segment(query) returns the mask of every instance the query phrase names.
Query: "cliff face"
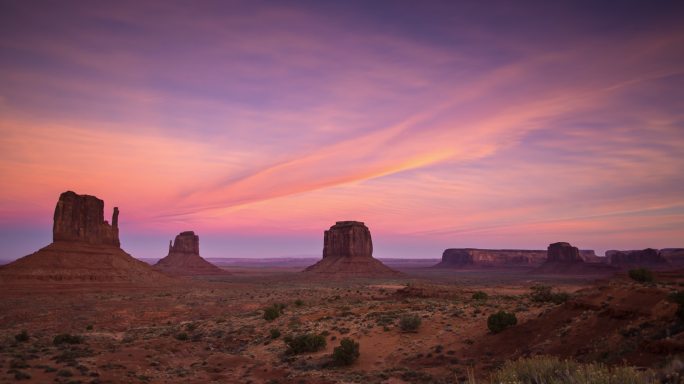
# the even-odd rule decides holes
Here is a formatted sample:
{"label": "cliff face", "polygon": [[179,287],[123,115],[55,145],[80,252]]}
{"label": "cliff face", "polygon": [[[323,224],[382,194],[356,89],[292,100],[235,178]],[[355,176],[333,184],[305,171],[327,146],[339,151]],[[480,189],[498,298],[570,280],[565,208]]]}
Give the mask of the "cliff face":
{"label": "cliff face", "polygon": [[532,273],[539,274],[564,275],[609,275],[614,273],[618,270],[606,264],[594,262],[586,262],[584,258],[592,258],[585,255],[583,258],[578,248],[566,242],[557,242],[549,245],[547,249],[547,259],[542,265],[532,271]]}
{"label": "cliff face", "polygon": [[629,250],[625,251],[611,250],[606,251],[606,256],[609,260],[610,264],[616,266],[621,267],[644,266],[656,267],[669,265],[668,261],[662,256],[658,250],[650,248],[642,250]]}
{"label": "cliff face", "polygon": [[227,273],[204,259],[200,256],[199,247],[199,236],[192,231],[185,231],[176,236],[173,242],[169,246],[169,251],[166,257],[160,260],[154,265],[154,269],[169,275],[176,276],[218,275]]}
{"label": "cliff face", "polygon": [[119,209],[114,207],[111,226],[104,218],[104,202],[96,197],[88,195],[78,195],[70,190],[61,194],[55,208],[53,227],[53,241],[83,242],[91,244],[120,246],[118,224]]}
{"label": "cliff face", "polygon": [[443,253],[441,262],[435,266],[439,268],[482,267],[537,266],[544,262],[547,252],[544,250],[510,250],[506,249],[498,250],[495,249],[453,248],[451,249],[446,249]]}
{"label": "cliff face", "polygon": [[373,250],[371,235],[369,230],[364,223],[355,221],[340,221],[324,232],[324,239],[323,258],[330,257],[366,257],[371,258]]}
{"label": "cliff face", "polygon": [[304,272],[337,276],[382,276],[397,275],[398,273],[383,264],[372,256],[373,249],[370,231],[363,222],[351,221],[340,221],[324,232],[323,258],[315,264],[306,268]]}
{"label": "cliff face", "polygon": [[559,242],[550,244],[547,250],[547,262],[552,262],[580,263],[584,262],[583,258],[580,255],[578,248],[573,246],[566,242]]}

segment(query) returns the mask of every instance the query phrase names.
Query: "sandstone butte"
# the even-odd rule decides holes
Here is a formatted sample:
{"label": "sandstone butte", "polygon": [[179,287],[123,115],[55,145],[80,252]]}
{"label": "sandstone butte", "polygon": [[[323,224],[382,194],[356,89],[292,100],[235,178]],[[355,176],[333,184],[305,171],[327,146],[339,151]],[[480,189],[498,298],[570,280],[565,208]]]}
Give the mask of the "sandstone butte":
{"label": "sandstone butte", "polygon": [[530,273],[539,274],[574,275],[594,274],[603,275],[609,275],[615,273],[618,269],[603,263],[587,262],[582,256],[578,248],[566,242],[557,242],[549,245],[547,249],[547,259],[542,265],[535,269]]}
{"label": "sandstone butte", "polygon": [[372,256],[373,248],[370,231],[363,222],[353,221],[339,221],[324,232],[323,258],[317,263],[306,268],[303,272],[311,274],[319,274],[329,276],[338,276],[351,277],[355,276],[372,277],[395,276],[400,275],[400,273],[386,266]]}
{"label": "sandstone butte", "polygon": [[77,194],[71,190],[61,194],[55,208],[53,227],[53,242],[47,246],[30,255],[21,258],[0,268],[0,281],[60,281],[89,282],[153,282],[170,280],[166,276],[154,270],[147,264],[134,258],[120,248],[118,221],[119,209],[114,207],[111,224],[104,219],[104,202],[94,196]]}
{"label": "sandstone butte", "polygon": [[167,256],[158,261],[152,268],[172,276],[189,276],[212,275],[226,274],[228,273],[212,264],[200,256],[199,249],[199,236],[192,231],[185,231],[176,236],[174,242],[169,244],[169,250]]}

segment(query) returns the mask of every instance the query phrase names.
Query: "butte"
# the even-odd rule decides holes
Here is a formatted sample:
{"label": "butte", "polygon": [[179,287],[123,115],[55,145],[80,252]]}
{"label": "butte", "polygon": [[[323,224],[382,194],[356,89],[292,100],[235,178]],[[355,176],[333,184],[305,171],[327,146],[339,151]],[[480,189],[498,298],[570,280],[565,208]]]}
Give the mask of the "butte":
{"label": "butte", "polygon": [[323,258],[317,263],[306,268],[304,272],[308,274],[315,274],[329,276],[354,277],[388,277],[401,275],[400,273],[386,266],[372,256],[373,248],[370,231],[363,222],[351,221],[340,221],[324,232],[324,239]]}
{"label": "butte", "polygon": [[185,231],[176,236],[174,242],[169,244],[169,250],[168,255],[157,262],[152,268],[171,276],[191,276],[227,274],[228,273],[212,264],[200,256],[199,251],[199,236],[192,231]]}
{"label": "butte", "polygon": [[54,212],[53,233],[53,242],[47,246],[30,255],[21,258],[0,268],[0,281],[29,282],[44,281],[91,282],[148,282],[169,281],[168,277],[154,270],[147,264],[134,258],[120,248],[118,221],[119,209],[114,207],[111,225],[104,218],[104,201],[89,195],[79,195],[71,191],[61,193]]}

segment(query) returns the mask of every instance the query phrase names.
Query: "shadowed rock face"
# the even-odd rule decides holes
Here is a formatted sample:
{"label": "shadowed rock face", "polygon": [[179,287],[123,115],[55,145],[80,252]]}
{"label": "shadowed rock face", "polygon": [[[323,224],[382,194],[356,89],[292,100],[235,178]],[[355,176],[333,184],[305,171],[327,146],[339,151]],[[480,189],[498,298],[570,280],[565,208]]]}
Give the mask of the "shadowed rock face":
{"label": "shadowed rock face", "polygon": [[154,269],[173,276],[188,276],[225,274],[226,272],[205,260],[200,256],[199,249],[199,236],[192,231],[185,231],[176,236],[174,242],[169,244],[169,252],[167,256],[160,260],[154,265]]}
{"label": "shadowed rock face", "polygon": [[497,250],[495,249],[455,248],[444,250],[442,257],[442,261],[435,266],[439,268],[496,267],[519,266],[538,266],[546,260],[546,250],[517,250],[507,249]]}
{"label": "shadowed rock face", "polygon": [[307,272],[311,272],[329,275],[352,276],[381,276],[395,275],[399,273],[382,264],[379,260],[372,257],[373,248],[370,231],[362,222],[352,221],[339,221],[324,233],[324,244],[322,260],[304,270]]}
{"label": "shadowed rock face", "polygon": [[668,264],[668,261],[661,255],[659,251],[655,249],[648,248],[643,250],[634,250],[622,251],[612,250],[606,251],[606,255],[609,259],[611,265],[622,266],[664,266]]}
{"label": "shadowed rock face", "polygon": [[118,208],[114,208],[111,226],[104,218],[104,202],[96,197],[88,195],[78,195],[70,190],[61,194],[55,208],[53,228],[53,241],[83,242],[92,244],[120,246],[118,224]]}
{"label": "shadowed rock face", "polygon": [[566,242],[557,242],[549,245],[547,251],[547,261],[552,262],[563,262],[580,263],[584,261],[580,255],[578,248],[573,246]]}
{"label": "shadowed rock face", "polygon": [[370,232],[364,223],[355,221],[339,221],[324,233],[324,241],[323,258],[330,257],[372,257],[373,247]]}

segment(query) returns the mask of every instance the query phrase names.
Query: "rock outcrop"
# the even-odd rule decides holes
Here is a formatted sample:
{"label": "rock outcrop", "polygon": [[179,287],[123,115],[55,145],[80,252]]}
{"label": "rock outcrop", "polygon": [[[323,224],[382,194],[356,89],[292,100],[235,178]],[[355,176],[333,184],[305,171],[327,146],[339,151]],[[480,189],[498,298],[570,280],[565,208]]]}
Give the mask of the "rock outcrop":
{"label": "rock outcrop", "polygon": [[444,251],[442,255],[442,261],[435,266],[435,268],[476,268],[483,267],[487,268],[526,267],[533,267],[541,265],[546,259],[547,254],[547,250],[525,250],[503,249],[486,249],[464,248],[451,248]]}
{"label": "rock outcrop", "polygon": [[557,242],[549,245],[547,251],[547,260],[540,266],[532,271],[532,273],[539,274],[585,275],[609,275],[615,273],[617,269],[606,264],[591,262],[586,262],[580,253],[579,249],[566,242]]}
{"label": "rock outcrop", "polygon": [[112,224],[104,220],[104,202],[94,196],[82,195],[69,191],[61,194],[55,208],[53,228],[53,243],[32,254],[19,259],[0,268],[0,281],[33,281],[106,282],[156,282],[170,280],[166,276],[154,270],[147,264],[134,258],[120,248],[118,225],[118,208],[114,208]]}
{"label": "rock outcrop", "polygon": [[658,250],[650,248],[642,250],[627,250],[623,251],[615,250],[610,250],[606,251],[606,256],[609,260],[610,265],[612,265],[621,268],[644,267],[657,268],[666,268],[670,266],[669,262],[662,256]]}
{"label": "rock outcrop", "polygon": [[54,211],[53,234],[53,242],[63,241],[76,242],[81,242],[98,245],[107,245],[120,246],[118,224],[118,218],[119,212],[118,207],[114,207],[111,226],[104,218],[104,201],[90,195],[78,195],[70,190],[61,194]]}
{"label": "rock outcrop", "polygon": [[169,251],[167,256],[157,262],[153,268],[166,274],[174,276],[190,276],[227,274],[225,271],[212,264],[201,257],[199,251],[199,237],[192,231],[185,231],[176,236],[174,242],[169,244]]}
{"label": "rock outcrop", "polygon": [[315,264],[306,268],[305,272],[310,273],[345,276],[390,276],[397,275],[400,273],[393,270],[383,264],[378,260],[372,257],[373,247],[370,231],[363,222],[351,221],[339,221],[324,233],[323,259]]}
{"label": "rock outcrop", "polygon": [[684,248],[664,248],[659,251],[662,257],[666,259],[669,264],[674,267],[680,268],[684,268]]}

